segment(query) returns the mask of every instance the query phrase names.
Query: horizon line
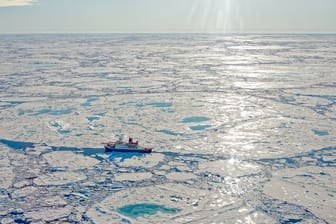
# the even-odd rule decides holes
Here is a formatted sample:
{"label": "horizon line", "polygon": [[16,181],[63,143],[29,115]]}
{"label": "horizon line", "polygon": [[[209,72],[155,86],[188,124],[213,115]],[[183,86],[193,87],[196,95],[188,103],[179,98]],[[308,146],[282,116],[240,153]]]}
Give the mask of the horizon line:
{"label": "horizon line", "polygon": [[321,35],[335,35],[336,31],[330,32],[277,32],[195,32],[149,32],[143,31],[145,32],[0,32],[0,35],[38,35],[67,34],[71,35],[72,34],[210,34],[233,35],[286,35],[314,35],[312,34]]}

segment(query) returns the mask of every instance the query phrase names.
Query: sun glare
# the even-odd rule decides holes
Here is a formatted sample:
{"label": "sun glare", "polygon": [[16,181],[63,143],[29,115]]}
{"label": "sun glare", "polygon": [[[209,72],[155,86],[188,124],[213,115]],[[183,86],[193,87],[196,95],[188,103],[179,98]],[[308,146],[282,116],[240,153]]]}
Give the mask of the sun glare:
{"label": "sun glare", "polygon": [[189,14],[188,19],[188,24],[195,24],[196,20],[201,26],[201,32],[209,32],[230,33],[234,31],[242,31],[244,27],[244,23],[243,19],[240,14],[240,8],[239,4],[230,0],[217,0],[213,1],[206,0],[202,1],[193,1]]}

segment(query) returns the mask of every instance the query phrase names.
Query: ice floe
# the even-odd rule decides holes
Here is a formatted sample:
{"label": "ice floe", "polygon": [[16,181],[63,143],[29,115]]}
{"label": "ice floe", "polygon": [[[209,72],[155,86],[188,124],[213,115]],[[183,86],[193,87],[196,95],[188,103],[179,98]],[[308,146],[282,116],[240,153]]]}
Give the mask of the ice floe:
{"label": "ice floe", "polygon": [[196,178],[196,175],[192,174],[194,173],[178,172],[171,172],[165,175],[166,177],[167,178],[171,180],[187,180]]}
{"label": "ice floe", "polygon": [[229,159],[227,160],[223,160],[211,161],[201,162],[199,165],[199,170],[202,172],[207,172],[215,174],[218,174],[224,177],[236,177],[254,174],[258,173],[261,169],[259,165],[234,159]]}
{"label": "ice floe", "polygon": [[[164,159],[164,156],[161,154],[155,153],[157,154],[150,154],[142,156],[134,156],[130,158],[124,159],[121,163],[121,160],[118,164],[118,165],[123,166],[130,167],[128,166],[133,166],[137,167],[142,166],[140,167],[150,168],[155,166]],[[115,160],[117,161],[121,159],[116,158]]]}
{"label": "ice floe", "polygon": [[10,167],[0,167],[0,177],[1,175],[0,182],[0,188],[2,188],[6,189],[11,186],[14,178],[14,174],[12,168]]}
{"label": "ice floe", "polygon": [[61,221],[66,221],[68,216],[71,214],[71,207],[69,206],[64,206],[66,207],[52,208],[41,208],[35,211],[30,211],[26,213],[25,214],[26,219],[30,222],[36,222],[40,221],[44,222]]}
{"label": "ice floe", "polygon": [[287,202],[303,206],[308,209],[314,214],[327,222],[333,223],[335,220],[334,212],[336,209],[334,195],[334,187],[335,173],[333,167],[308,167],[310,166],[297,169],[287,169],[274,173],[270,181],[266,183],[263,189],[263,192],[275,198],[283,200]]}
{"label": "ice floe", "polygon": [[58,171],[38,176],[35,180],[34,178],[34,184],[35,184],[39,186],[58,185],[62,185],[69,184],[80,181],[84,180],[87,178],[84,174],[80,172],[66,171]]}
{"label": "ice floe", "polygon": [[115,181],[139,181],[147,179],[150,179],[152,176],[152,174],[147,172],[136,172],[134,173],[121,173],[116,175],[115,177]]}
{"label": "ice floe", "polygon": [[70,170],[76,170],[92,168],[100,162],[96,159],[91,157],[85,156],[81,154],[75,153],[68,151],[55,151],[53,152],[47,153],[43,155],[43,156],[51,167],[60,168],[64,168]]}

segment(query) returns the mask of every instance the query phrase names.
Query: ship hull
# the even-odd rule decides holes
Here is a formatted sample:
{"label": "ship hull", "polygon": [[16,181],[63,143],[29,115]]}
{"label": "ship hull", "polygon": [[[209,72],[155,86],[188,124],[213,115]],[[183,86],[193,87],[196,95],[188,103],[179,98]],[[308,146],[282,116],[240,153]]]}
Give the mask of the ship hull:
{"label": "ship hull", "polygon": [[129,148],[113,146],[104,146],[105,150],[105,152],[124,152],[128,153],[126,152],[133,153],[151,153],[152,151],[152,149],[142,148]]}

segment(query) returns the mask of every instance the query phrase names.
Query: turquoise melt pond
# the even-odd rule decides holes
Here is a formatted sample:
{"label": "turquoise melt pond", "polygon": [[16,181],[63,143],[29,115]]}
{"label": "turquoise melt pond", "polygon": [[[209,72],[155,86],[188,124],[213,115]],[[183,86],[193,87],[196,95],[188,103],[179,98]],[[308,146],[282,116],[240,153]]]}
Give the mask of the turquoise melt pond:
{"label": "turquoise melt pond", "polygon": [[198,122],[202,122],[210,120],[208,117],[200,116],[193,116],[191,117],[187,117],[185,118],[180,122],[185,123],[191,123]]}
{"label": "turquoise melt pond", "polygon": [[168,208],[164,206],[160,205],[147,203],[142,203],[144,204],[136,204],[128,205],[118,208],[118,210],[117,210],[119,213],[129,217],[136,218],[141,216],[154,215],[159,212],[165,213],[174,214],[180,211],[180,209],[176,208]]}
{"label": "turquoise melt pond", "polygon": [[86,100],[85,102],[81,104],[81,106],[86,107],[91,106],[91,103],[96,101],[99,99],[95,97],[91,97],[87,99]]}
{"label": "turquoise melt pond", "polygon": [[315,135],[321,136],[325,136],[330,134],[329,133],[328,131],[318,130],[311,130],[313,131]]}
{"label": "turquoise melt pond", "polygon": [[154,107],[171,107],[172,105],[172,103],[170,102],[156,102],[152,103],[147,104]]}
{"label": "turquoise melt pond", "polygon": [[164,133],[164,134],[176,136],[180,134],[179,133],[169,130],[163,129],[165,130],[159,130],[158,132]]}
{"label": "turquoise melt pond", "polygon": [[190,129],[194,131],[199,131],[207,129],[211,127],[211,125],[197,125],[193,126],[190,126]]}

